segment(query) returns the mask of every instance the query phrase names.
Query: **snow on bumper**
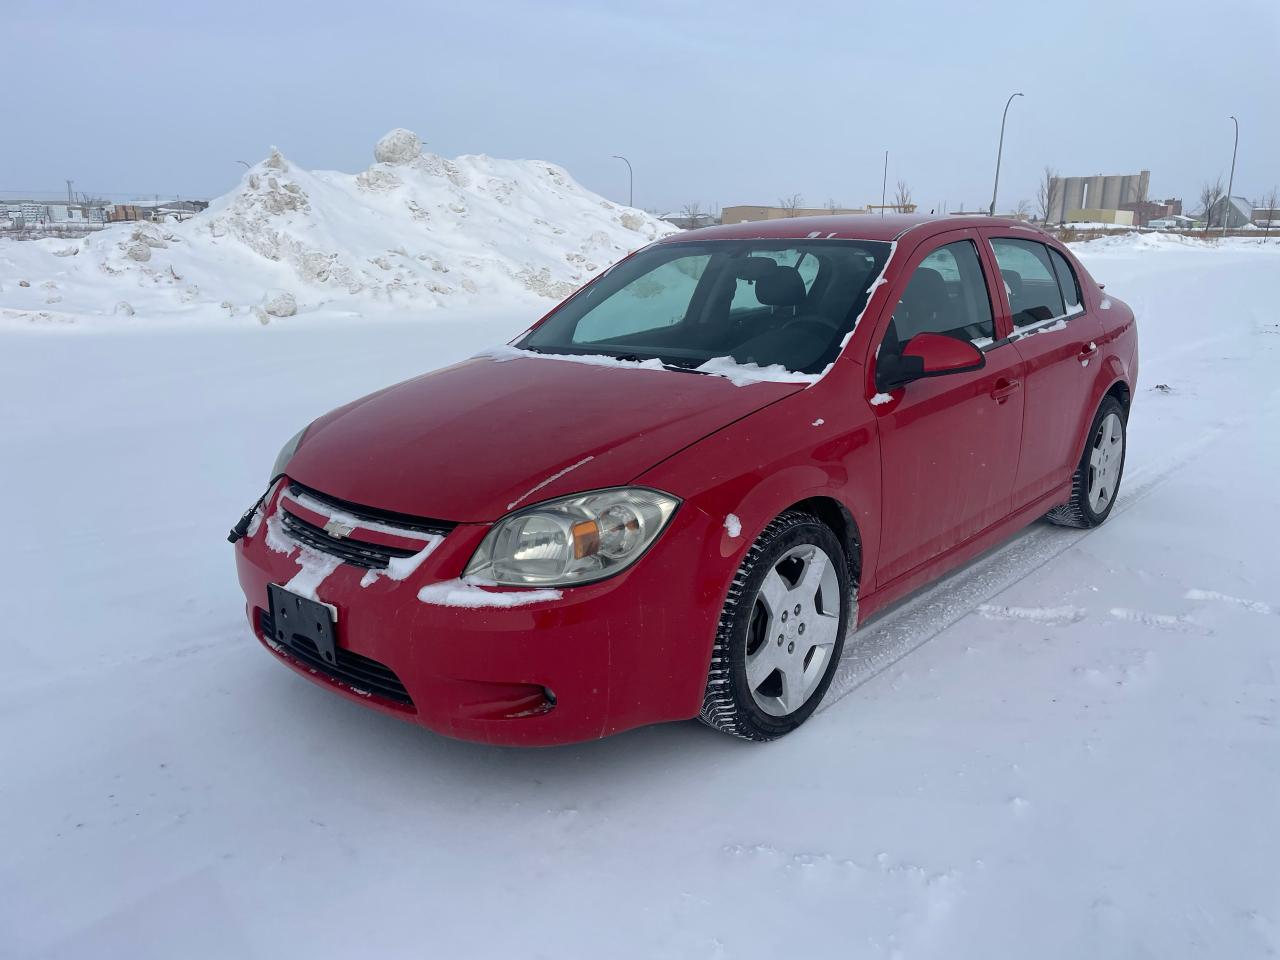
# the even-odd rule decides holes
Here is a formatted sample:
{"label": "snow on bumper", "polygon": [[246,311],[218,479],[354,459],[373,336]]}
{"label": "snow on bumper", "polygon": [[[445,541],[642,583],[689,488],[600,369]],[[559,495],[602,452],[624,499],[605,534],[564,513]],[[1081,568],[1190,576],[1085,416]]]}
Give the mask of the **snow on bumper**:
{"label": "snow on bumper", "polygon": [[[264,646],[299,673],[354,700],[457,738],[502,744],[544,745],[593,739],[646,723],[691,718],[700,707],[716,620],[723,599],[699,561],[713,554],[723,530],[701,511],[685,506],[646,556],[619,576],[593,584],[538,593],[537,601],[500,606],[502,594],[531,592],[467,586],[467,591],[491,591],[496,603],[429,603],[441,591],[457,591],[459,576],[489,527],[483,524],[460,524],[402,581],[383,576],[370,581],[363,568],[345,563],[326,565],[328,572],[307,584],[315,598],[337,609],[337,646],[385,666],[398,677],[412,703],[396,703],[308,664],[262,633],[268,584],[286,585],[311,563],[299,547],[282,553],[278,525],[265,523],[235,546],[237,569],[253,631]],[[268,515],[275,513],[277,494],[268,505]]]}

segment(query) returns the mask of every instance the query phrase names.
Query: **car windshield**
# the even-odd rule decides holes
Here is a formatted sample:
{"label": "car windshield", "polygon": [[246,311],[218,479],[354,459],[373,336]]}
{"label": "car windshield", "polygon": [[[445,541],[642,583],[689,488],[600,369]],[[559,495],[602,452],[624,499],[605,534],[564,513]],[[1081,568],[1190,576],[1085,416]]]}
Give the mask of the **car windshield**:
{"label": "car windshield", "polygon": [[653,246],[624,261],[565,303],[516,345],[522,348],[545,353],[606,355],[624,359],[656,359],[675,368],[694,368],[713,358],[729,357],[740,363],[781,366],[797,373],[819,373],[836,358],[890,252],[886,242],[837,240],[721,241],[665,243]]}

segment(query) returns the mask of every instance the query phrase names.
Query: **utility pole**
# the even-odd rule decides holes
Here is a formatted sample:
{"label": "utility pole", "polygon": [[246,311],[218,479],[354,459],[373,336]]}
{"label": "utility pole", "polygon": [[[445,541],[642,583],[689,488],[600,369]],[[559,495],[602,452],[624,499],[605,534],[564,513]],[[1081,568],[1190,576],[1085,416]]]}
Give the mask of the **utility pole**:
{"label": "utility pole", "polygon": [[1229,217],[1229,212],[1231,208],[1231,194],[1233,186],[1234,174],[1234,170],[1236,163],[1236,157],[1238,146],[1238,119],[1233,115],[1229,117],[1233,122],[1235,129],[1233,145],[1233,154],[1227,193],[1225,200],[1223,214],[1222,235],[1225,237],[1227,233]]}
{"label": "utility pole", "polygon": [[884,163],[884,170],[882,182],[882,195],[880,208],[882,217],[884,216],[885,210],[887,183],[887,170],[889,153],[886,149]]}
{"label": "utility pole", "polygon": [[1002,155],[1003,140],[1008,110],[1013,98],[1024,96],[1020,91],[1011,95],[1007,100],[1002,117],[994,182],[992,199],[989,209],[989,216],[994,216]]}
{"label": "utility pole", "polygon": [[69,206],[73,201],[73,191],[72,187],[74,181],[70,179],[66,179],[67,191],[67,196]]}
{"label": "utility pole", "polygon": [[612,155],[613,158],[622,160],[627,166],[629,175],[629,195],[628,206],[634,207],[633,172],[631,163],[626,157],[619,155]]}

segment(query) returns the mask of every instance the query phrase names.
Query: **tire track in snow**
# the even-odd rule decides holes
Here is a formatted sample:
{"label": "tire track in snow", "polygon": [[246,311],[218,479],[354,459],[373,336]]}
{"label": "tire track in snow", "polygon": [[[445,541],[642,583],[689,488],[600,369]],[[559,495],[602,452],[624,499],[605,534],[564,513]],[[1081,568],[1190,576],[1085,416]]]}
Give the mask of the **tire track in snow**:
{"label": "tire track in snow", "polygon": [[[816,713],[824,712],[934,638],[1011,587],[1025,579],[1099,529],[1079,530],[1057,527],[1041,520],[1004,544],[873,618],[849,636],[830,688]],[[1257,420],[1270,418],[1280,396],[1280,389],[1256,407],[1259,415],[1237,418],[1206,428],[1197,438],[1178,447],[1173,452],[1127,475],[1127,489],[1113,507],[1112,519],[1128,511],[1160,487],[1216,440]]]}

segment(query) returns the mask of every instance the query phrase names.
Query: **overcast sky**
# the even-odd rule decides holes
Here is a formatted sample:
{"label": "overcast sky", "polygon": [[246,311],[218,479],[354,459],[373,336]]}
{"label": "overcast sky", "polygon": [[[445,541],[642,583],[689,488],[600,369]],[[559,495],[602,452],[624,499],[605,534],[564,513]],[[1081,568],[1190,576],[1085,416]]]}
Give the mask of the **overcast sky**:
{"label": "overcast sky", "polygon": [[1074,175],[1152,171],[1151,196],[1194,200],[1204,179],[1229,173],[1233,112],[1242,124],[1235,193],[1255,198],[1280,181],[1280,7],[1278,0],[1007,2],[696,2],[575,0],[408,2],[308,0],[189,2],[6,0],[0,8],[3,91],[0,191],[64,191],[67,177],[81,190],[102,194],[214,196],[228,190],[243,172],[235,160],[257,161],[273,143],[302,167],[358,171],[371,163],[373,142],[392,126],[413,128],[437,153],[548,159],[563,165],[585,186],[626,202],[626,168],[612,154],[626,154],[635,166],[636,205],[667,210],[686,204],[770,204],[797,192],[814,207],[833,199],[851,206],[879,201],[884,150],[890,150],[889,182],[905,179],[923,209],[985,206],[990,197],[1001,111],[1010,92],[1025,93],[1010,107],[1000,194],[1002,210],[1032,197],[1045,164]]}

